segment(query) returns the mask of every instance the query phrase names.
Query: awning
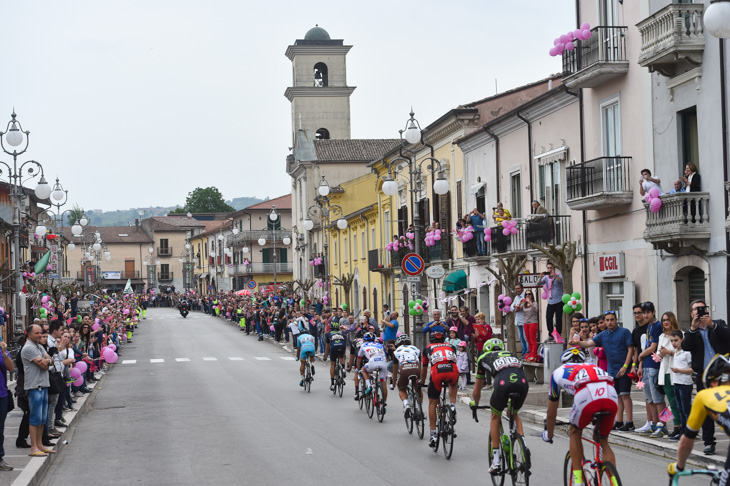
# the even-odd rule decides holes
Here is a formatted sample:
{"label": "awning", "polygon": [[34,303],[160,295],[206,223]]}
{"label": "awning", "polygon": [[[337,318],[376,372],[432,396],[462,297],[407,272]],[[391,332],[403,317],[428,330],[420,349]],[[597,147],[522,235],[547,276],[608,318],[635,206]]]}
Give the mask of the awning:
{"label": "awning", "polygon": [[205,279],[203,278],[207,277],[208,273],[207,272],[205,273],[199,274],[198,278],[201,279]]}
{"label": "awning", "polygon": [[475,184],[470,187],[470,194],[474,195],[478,193],[485,185],[487,183],[483,182],[480,182]]}
{"label": "awning", "polygon": [[446,292],[456,292],[467,288],[467,276],[465,270],[458,270],[453,272],[446,276],[443,282],[442,289]]}

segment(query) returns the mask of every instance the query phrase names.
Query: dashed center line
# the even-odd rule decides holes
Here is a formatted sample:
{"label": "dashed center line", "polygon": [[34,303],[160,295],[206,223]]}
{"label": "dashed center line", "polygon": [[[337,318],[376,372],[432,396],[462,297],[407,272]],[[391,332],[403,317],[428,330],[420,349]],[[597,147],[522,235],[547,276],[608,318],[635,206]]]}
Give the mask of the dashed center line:
{"label": "dashed center line", "polygon": [[164,363],[165,360],[163,359],[150,359],[150,362],[153,363]]}
{"label": "dashed center line", "polygon": [[122,364],[136,364],[137,361],[135,360],[124,360],[123,359]]}
{"label": "dashed center line", "polygon": [[176,361],[179,362],[188,362],[191,360],[188,358],[176,358]]}
{"label": "dashed center line", "polygon": [[296,359],[295,357],[287,356],[283,356],[279,359],[292,361]]}
{"label": "dashed center line", "polygon": [[267,360],[271,360],[271,358],[265,357],[255,357],[256,360],[260,360],[263,361]]}
{"label": "dashed center line", "polygon": [[232,361],[243,361],[243,358],[239,357],[229,357],[228,359]]}
{"label": "dashed center line", "polygon": [[213,357],[202,357],[203,361],[217,361],[217,358]]}

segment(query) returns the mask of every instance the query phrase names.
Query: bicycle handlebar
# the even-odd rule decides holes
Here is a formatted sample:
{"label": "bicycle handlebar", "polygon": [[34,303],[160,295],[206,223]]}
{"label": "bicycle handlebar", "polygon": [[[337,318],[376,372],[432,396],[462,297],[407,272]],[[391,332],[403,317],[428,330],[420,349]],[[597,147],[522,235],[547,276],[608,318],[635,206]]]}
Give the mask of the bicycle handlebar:
{"label": "bicycle handlebar", "polygon": [[491,407],[489,405],[483,406],[476,406],[469,405],[472,410],[472,414],[473,418],[477,423],[479,422],[477,412],[478,409],[486,409]]}

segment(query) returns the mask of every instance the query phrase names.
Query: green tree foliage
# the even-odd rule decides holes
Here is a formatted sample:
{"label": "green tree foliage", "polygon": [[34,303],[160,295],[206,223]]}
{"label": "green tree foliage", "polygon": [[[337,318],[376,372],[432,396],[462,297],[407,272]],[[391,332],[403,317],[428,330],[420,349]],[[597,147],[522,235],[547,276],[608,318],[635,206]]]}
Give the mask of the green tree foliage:
{"label": "green tree foliage", "polygon": [[227,204],[219,190],[213,186],[205,188],[197,188],[189,193],[184,207],[176,209],[174,213],[185,213],[189,212],[194,213],[219,212],[233,212],[234,208]]}
{"label": "green tree foliage", "polygon": [[84,214],[84,209],[77,204],[74,204],[73,208],[69,212],[67,216],[67,224],[72,227],[76,222],[80,220]]}

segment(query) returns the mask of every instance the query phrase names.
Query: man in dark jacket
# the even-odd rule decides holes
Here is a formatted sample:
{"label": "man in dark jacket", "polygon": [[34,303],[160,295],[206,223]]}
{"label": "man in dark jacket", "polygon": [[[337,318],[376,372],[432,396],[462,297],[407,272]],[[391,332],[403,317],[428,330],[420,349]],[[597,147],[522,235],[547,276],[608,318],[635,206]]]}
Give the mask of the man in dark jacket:
{"label": "man in dark jacket", "polygon": [[[682,346],[683,350],[691,352],[692,358],[692,368],[696,374],[695,379],[698,392],[704,388],[702,377],[705,368],[711,359],[717,354],[725,354],[730,352],[730,329],[723,320],[712,320],[706,303],[702,300],[696,300],[691,303],[691,327],[686,332]],[[704,422],[702,436],[705,445],[704,454],[709,455],[715,454],[714,422],[709,416]]]}

